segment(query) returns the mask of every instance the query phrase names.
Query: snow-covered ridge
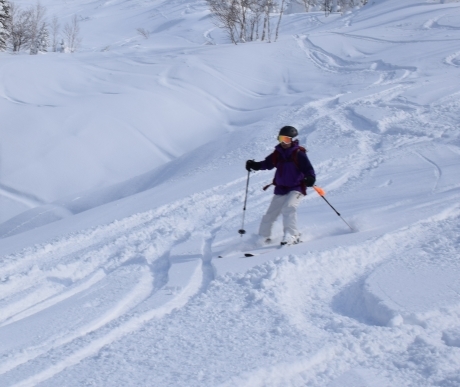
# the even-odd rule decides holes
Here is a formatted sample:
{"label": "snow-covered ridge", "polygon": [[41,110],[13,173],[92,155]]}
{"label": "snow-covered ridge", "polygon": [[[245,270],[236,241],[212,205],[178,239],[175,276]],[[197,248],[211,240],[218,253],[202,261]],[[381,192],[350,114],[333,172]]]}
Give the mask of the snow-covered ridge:
{"label": "snow-covered ridge", "polygon": [[[458,57],[460,3],[376,1],[350,14],[325,16],[320,13],[284,15],[278,43],[227,44],[222,33],[213,25],[204,1],[42,1],[43,6],[65,19],[76,13],[82,16],[83,48],[75,54],[15,55],[0,53],[0,109],[2,117],[0,188],[2,215],[0,253],[0,386],[311,386],[315,387],[398,386],[460,386],[459,216],[460,164]],[[260,189],[272,180],[271,172],[251,173],[244,236],[239,236],[246,179],[245,159],[265,157],[274,146],[277,130],[286,123],[297,127],[329,200],[358,232],[352,233],[315,193],[310,191],[298,210],[303,243],[283,249],[256,249],[254,258],[244,258],[243,252],[254,249],[254,234],[272,195]],[[135,32],[140,27],[150,30],[149,40]],[[282,235],[278,226],[274,240]]]}

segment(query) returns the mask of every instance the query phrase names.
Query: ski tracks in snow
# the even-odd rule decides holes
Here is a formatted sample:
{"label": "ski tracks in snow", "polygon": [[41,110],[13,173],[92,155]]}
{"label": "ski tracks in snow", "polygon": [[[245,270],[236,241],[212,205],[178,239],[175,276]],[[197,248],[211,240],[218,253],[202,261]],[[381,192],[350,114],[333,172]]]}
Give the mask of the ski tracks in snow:
{"label": "ski tracks in snow", "polygon": [[[331,73],[331,77],[356,76],[357,81],[362,83],[362,87],[330,97],[316,100],[308,103],[297,111],[297,115],[302,117],[299,126],[303,127],[301,134],[306,133],[305,141],[320,153],[322,143],[333,137],[337,143],[336,159],[321,161],[315,165],[323,180],[332,180],[334,190],[370,172],[383,162],[396,156],[400,152],[404,155],[408,148],[429,139],[421,128],[433,127],[432,136],[437,137],[443,135],[443,131],[451,133],[455,132],[455,124],[446,119],[442,128],[435,127],[438,117],[442,114],[440,106],[409,103],[404,96],[412,93],[411,88],[418,88],[417,67],[399,66],[381,61],[353,61],[343,59],[314,44],[308,35],[297,35],[295,39],[299,47],[313,64],[323,72]],[[340,171],[339,163],[348,173],[337,176],[330,170]],[[401,136],[401,127],[409,127],[410,131]],[[440,179],[441,172],[438,168],[435,172]]]}
{"label": "ski tracks in snow", "polygon": [[[32,386],[45,381],[90,357],[97,356],[101,349],[143,328],[145,324],[184,307],[192,297],[208,290],[215,277],[212,259],[212,243],[224,224],[233,223],[240,212],[241,192],[244,178],[221,187],[217,187],[144,213],[55,240],[0,259],[4,268],[0,282],[2,316],[0,320],[0,385],[5,386]],[[311,351],[298,361],[267,366],[258,365],[256,370],[240,376],[225,384],[243,386],[297,385],[321,385],[321,377],[328,379],[353,365],[375,366],[388,351],[388,364],[397,372],[397,362],[404,358],[397,353],[400,332],[391,332],[369,324],[364,327],[355,321],[372,317],[363,305],[351,305],[356,298],[364,298],[360,285],[369,271],[386,257],[402,255],[432,228],[429,221],[351,247],[321,251],[317,256],[305,253],[300,260],[292,256],[276,263],[274,272],[261,279],[260,274],[254,274],[255,280],[264,282],[250,294],[255,298],[279,307],[292,324],[305,332],[323,329],[331,334],[328,342],[323,336],[311,337]],[[363,74],[373,79],[365,89],[318,100],[299,108],[295,116],[304,136],[320,150],[321,143],[331,144],[330,138],[337,139],[336,159],[319,161],[316,165],[324,181],[337,191],[360,174],[368,172],[387,159],[383,155],[382,133],[397,133],[397,123],[417,118],[421,111],[419,106],[400,108],[396,100],[404,89],[411,86],[409,78],[417,69],[393,66],[382,62],[363,63],[345,60],[315,45],[306,36],[297,36],[298,45],[317,68],[332,74]],[[441,188],[444,167],[437,164],[436,159],[414,152],[434,169],[435,181],[433,191]],[[401,139],[402,145],[418,140],[415,134]],[[420,333],[419,328],[403,327],[408,332]],[[456,65],[456,55],[445,62]],[[343,169],[352,164],[350,173],[343,174]],[[414,340],[414,334],[407,334],[404,340]],[[28,332],[40,333],[40,337],[32,337]],[[277,302],[270,303],[270,297],[277,297]],[[210,338],[214,332],[202,332]],[[242,87],[239,94],[249,93]]]}
{"label": "ski tracks in snow", "polygon": [[[22,252],[2,257],[4,269],[0,284],[2,313],[0,324],[0,354],[2,361],[0,367],[0,385],[5,386],[33,386],[50,378],[67,368],[98,352],[101,348],[140,328],[147,322],[184,306],[192,296],[205,291],[214,278],[211,247],[214,237],[224,223],[239,215],[239,210],[228,210],[228,200],[241,201],[240,180],[226,185],[239,187],[224,195],[218,193],[223,187],[217,187],[165,206],[90,230],[61,238],[44,245],[32,247]],[[42,332],[38,338],[24,332],[38,332]],[[54,357],[61,360],[57,363],[53,362]]]}
{"label": "ski tracks in snow", "polygon": [[343,59],[338,56],[333,54],[314,44],[307,35],[296,35],[295,39],[300,49],[303,51],[316,67],[323,71],[335,73],[370,73],[375,72],[380,73],[380,80],[375,84],[399,84],[404,80],[418,69],[415,67],[407,67],[393,65],[382,61],[362,62],[347,60]]}
{"label": "ski tracks in snow", "polygon": [[[458,318],[458,307],[452,311],[448,322],[443,321],[445,310],[440,306],[440,312],[434,311],[419,316],[421,321],[409,316],[405,324],[398,324],[399,315],[387,313],[386,320],[379,320],[383,303],[371,297],[365,283],[371,273],[389,261],[408,261],[409,253],[428,240],[427,248],[434,248],[439,235],[457,223],[460,212],[457,204],[441,213],[408,226],[354,245],[298,255],[293,254],[266,265],[266,269],[272,271],[257,289],[254,298],[282,313],[298,331],[299,340],[306,340],[308,351],[292,362],[284,361],[260,367],[233,377],[219,387],[246,386],[256,387],[283,386],[329,386],[330,381],[336,379],[334,386],[353,385],[370,385],[372,380],[379,380],[378,386],[402,385],[408,377],[416,386],[428,386],[437,385],[438,374],[434,372],[428,377],[416,369],[427,366],[440,369],[450,367],[445,357],[431,358],[430,353],[449,352],[441,339],[441,334],[446,326],[455,325]],[[352,370],[359,373],[360,369],[367,370],[361,378],[370,384],[345,384],[344,370]],[[449,248],[455,246],[453,241],[442,258],[440,265],[456,261]],[[411,349],[419,341],[421,345],[420,352],[427,358],[411,359]],[[419,258],[412,260],[409,266],[419,267]],[[386,373],[373,373],[385,364]],[[328,332],[327,338],[320,332]],[[438,320],[438,312],[443,317]],[[253,272],[245,275],[250,278]]]}

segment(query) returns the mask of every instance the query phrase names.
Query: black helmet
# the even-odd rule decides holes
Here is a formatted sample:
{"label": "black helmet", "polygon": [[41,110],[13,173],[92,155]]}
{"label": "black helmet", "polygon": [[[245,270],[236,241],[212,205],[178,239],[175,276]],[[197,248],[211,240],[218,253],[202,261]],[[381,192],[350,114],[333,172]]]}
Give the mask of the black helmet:
{"label": "black helmet", "polygon": [[298,134],[298,132],[296,128],[292,126],[285,126],[281,128],[279,132],[279,135],[291,137],[296,137]]}

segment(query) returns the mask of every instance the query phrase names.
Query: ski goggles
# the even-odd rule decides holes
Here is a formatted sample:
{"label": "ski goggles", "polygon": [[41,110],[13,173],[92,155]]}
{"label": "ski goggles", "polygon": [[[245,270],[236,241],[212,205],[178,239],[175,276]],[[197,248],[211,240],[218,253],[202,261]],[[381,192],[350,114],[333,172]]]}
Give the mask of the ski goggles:
{"label": "ski goggles", "polygon": [[291,144],[292,140],[292,138],[288,136],[280,135],[278,137],[278,141],[281,143],[287,144]]}

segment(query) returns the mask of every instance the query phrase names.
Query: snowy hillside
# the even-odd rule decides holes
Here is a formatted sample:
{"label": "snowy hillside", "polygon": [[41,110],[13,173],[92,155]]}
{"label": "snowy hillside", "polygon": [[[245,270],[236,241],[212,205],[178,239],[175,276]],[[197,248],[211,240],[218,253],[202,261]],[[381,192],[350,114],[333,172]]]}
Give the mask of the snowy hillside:
{"label": "snowy hillside", "polygon": [[[294,386],[327,387],[460,386],[460,66],[460,2],[375,0],[349,14],[324,16],[321,12],[284,14],[277,43],[228,44],[224,33],[215,27],[203,0],[41,0],[49,15],[58,15],[63,23],[77,13],[81,22],[82,48],[74,54],[49,53],[35,56],[0,52],[0,210],[0,386],[210,386]],[[284,124],[297,127],[328,199],[355,230],[351,231],[315,192],[310,190],[298,209],[303,244],[282,248],[255,248],[255,232],[273,194],[261,189],[272,180],[272,171],[251,173],[245,222],[246,236],[240,237],[246,179],[245,160],[265,158],[276,144],[276,134]],[[139,27],[150,31],[148,40],[136,32]],[[277,225],[276,243],[281,237],[281,225]],[[256,255],[245,259],[247,250]]]}

